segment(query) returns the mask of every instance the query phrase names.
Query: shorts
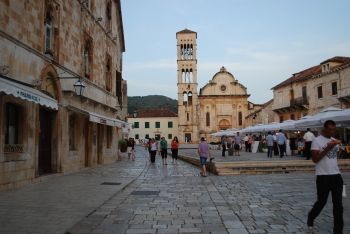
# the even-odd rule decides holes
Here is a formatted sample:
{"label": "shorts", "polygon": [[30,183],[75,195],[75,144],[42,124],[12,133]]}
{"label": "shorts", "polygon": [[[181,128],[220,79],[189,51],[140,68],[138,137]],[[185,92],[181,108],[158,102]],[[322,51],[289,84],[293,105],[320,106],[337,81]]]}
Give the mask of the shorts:
{"label": "shorts", "polygon": [[132,153],[132,147],[127,147],[127,153]]}
{"label": "shorts", "polygon": [[178,149],[172,149],[172,157],[173,159],[177,159],[178,157]]}
{"label": "shorts", "polygon": [[200,164],[202,165],[206,165],[207,161],[207,158],[205,157],[200,157]]}
{"label": "shorts", "polygon": [[240,145],[239,144],[235,144],[234,147],[235,150],[239,150],[240,149]]}
{"label": "shorts", "polygon": [[166,158],[167,158],[167,149],[161,149],[161,155],[163,159]]}

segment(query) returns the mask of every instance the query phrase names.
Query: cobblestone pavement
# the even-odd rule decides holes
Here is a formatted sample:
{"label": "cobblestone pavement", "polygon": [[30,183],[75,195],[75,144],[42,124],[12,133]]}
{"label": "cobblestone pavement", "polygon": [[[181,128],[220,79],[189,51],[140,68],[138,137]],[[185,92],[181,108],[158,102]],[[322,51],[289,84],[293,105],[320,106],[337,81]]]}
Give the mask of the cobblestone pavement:
{"label": "cobblestone pavement", "polygon": [[[124,156],[124,160],[111,164],[87,169],[80,172],[68,175],[57,175],[48,176],[41,182],[30,184],[12,191],[6,191],[0,192],[0,234],[22,233],[45,234],[64,233],[70,227],[87,215],[92,212],[122,188],[132,181],[142,172],[145,167],[145,161],[141,158],[135,162],[129,161]],[[100,185],[104,182],[113,182],[122,183],[119,185]]]}
{"label": "cobblestone pavement", "polygon": [[[215,161],[220,162],[244,161],[273,161],[278,160],[276,161],[285,160],[305,160],[305,158],[300,156],[294,155],[296,156],[284,156],[282,159],[278,156],[273,156],[272,158],[268,158],[266,153],[251,153],[243,151],[240,152],[240,156],[228,156],[228,152],[226,152],[226,157],[222,157],[221,154],[221,150],[213,149],[211,151],[213,157],[215,157]],[[179,150],[179,154],[182,155],[189,156],[198,157],[197,150],[195,149],[186,148],[182,148]]]}
{"label": "cobblestone pavement", "polygon": [[[183,162],[173,165],[162,166],[159,156],[155,165],[146,164],[142,155],[143,151],[139,148],[136,162],[124,160],[113,164],[85,170],[75,174],[53,177],[42,182],[28,185],[19,189],[0,193],[0,233],[39,233],[84,233],[88,234],[123,233],[274,233],[305,233],[305,217],[315,198],[314,175],[305,173],[301,174],[289,174],[249,176],[219,177],[212,175],[206,178],[199,177],[197,168]],[[316,223],[317,233],[331,233],[332,225],[331,204],[330,200]],[[350,233],[350,205],[349,198],[344,198],[345,212],[345,233]],[[104,182],[120,182],[122,185],[100,185]],[[343,180],[349,184],[350,180],[350,173],[346,173]]]}
{"label": "cobblestone pavement", "polygon": [[[315,199],[314,175],[310,173],[294,174],[263,175],[253,176],[247,175],[231,177],[217,177],[213,175],[206,178],[199,177],[197,168],[182,162],[176,165],[161,166],[159,157],[157,164],[149,166],[136,181],[105,203],[98,209],[72,227],[68,232],[76,234],[83,233],[89,234],[116,233],[236,233],[306,233],[305,218]],[[331,233],[332,227],[331,200],[316,221],[316,233]],[[349,198],[344,198],[345,215],[345,233],[350,233],[350,205]],[[344,175],[344,182],[350,182],[350,173]]]}

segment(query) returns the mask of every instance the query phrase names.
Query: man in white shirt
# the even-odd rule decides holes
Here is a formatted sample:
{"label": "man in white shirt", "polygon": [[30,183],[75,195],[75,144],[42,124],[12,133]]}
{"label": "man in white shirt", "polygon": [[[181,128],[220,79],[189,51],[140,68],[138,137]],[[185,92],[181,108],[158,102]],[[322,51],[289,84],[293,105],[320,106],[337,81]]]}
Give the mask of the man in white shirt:
{"label": "man in white shirt", "polygon": [[245,147],[245,151],[248,152],[249,148],[248,143],[249,138],[247,133],[244,138]]}
{"label": "man in white shirt", "polygon": [[317,180],[316,178],[317,192],[317,200],[308,215],[307,225],[312,229],[315,219],[320,213],[327,202],[329,192],[332,193],[334,225],[333,231],[335,234],[339,234],[343,233],[343,210],[342,199],[343,181],[338,167],[337,158],[340,141],[333,138],[336,131],[336,126],[335,122],[331,120],[327,120],[324,124],[324,127],[321,135],[314,139],[311,146],[312,154],[312,159],[316,166],[315,165]]}
{"label": "man in white shirt", "polygon": [[307,128],[307,132],[305,133],[303,138],[304,140],[304,155],[305,155],[307,160],[309,160],[311,157],[311,147],[312,141],[313,141],[315,137],[313,133],[310,130],[310,128]]}

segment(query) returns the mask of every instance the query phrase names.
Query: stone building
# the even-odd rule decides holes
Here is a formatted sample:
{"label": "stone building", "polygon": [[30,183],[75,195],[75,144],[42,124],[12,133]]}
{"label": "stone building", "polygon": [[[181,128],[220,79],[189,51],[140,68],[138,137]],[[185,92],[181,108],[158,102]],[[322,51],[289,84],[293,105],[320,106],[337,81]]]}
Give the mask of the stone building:
{"label": "stone building", "polygon": [[137,140],[143,140],[147,138],[154,138],[158,140],[162,137],[169,141],[178,135],[178,115],[175,113],[167,109],[140,109],[128,118],[128,122],[132,127],[131,131],[129,136]]}
{"label": "stone building", "polygon": [[337,56],[329,59],[315,66],[306,69],[300,72],[294,74],[286,80],[272,88],[274,97],[273,100],[272,110],[276,113],[275,121],[280,122],[290,119],[299,119],[304,116],[316,114],[323,109],[332,106],[337,107],[342,109],[350,107],[350,57],[341,57]]}
{"label": "stone building", "polygon": [[7,188],[26,183],[37,177],[53,173],[66,173],[76,171],[82,168],[115,161],[118,155],[118,140],[122,134],[122,127],[126,125],[127,85],[122,76],[122,54],[125,50],[120,0],[108,0],[104,1],[90,0],[79,1],[51,0],[24,1],[18,0],[0,0],[0,110],[0,187]]}
{"label": "stone building", "polygon": [[259,105],[259,107],[255,108],[245,117],[247,126],[253,126],[259,124],[267,124],[271,123],[275,121],[275,115],[276,115],[274,111],[272,111],[273,99],[270,100],[262,105]]}
{"label": "stone building", "polygon": [[255,108],[248,100],[249,95],[245,86],[240,83],[234,76],[223,67],[213,76],[212,80],[198,91],[197,74],[197,46],[196,42],[197,38],[197,32],[186,29],[176,33],[177,43],[178,99],[179,135],[180,142],[198,142],[201,137],[205,137],[212,141],[211,134],[219,130],[223,130],[231,128],[235,128],[239,129],[246,126],[245,117],[250,113],[250,109]]}

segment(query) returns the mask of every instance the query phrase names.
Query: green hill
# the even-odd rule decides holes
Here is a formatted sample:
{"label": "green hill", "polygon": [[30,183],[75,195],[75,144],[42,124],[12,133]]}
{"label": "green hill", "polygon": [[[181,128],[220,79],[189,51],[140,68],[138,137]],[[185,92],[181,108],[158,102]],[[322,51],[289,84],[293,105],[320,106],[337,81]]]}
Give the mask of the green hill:
{"label": "green hill", "polygon": [[173,111],[173,112],[177,113],[178,105],[178,104],[177,100],[164,96],[160,95],[150,95],[148,96],[136,96],[128,97],[128,113],[131,114],[135,111],[141,109],[145,109],[164,108],[168,108],[168,109]]}

